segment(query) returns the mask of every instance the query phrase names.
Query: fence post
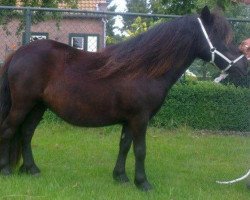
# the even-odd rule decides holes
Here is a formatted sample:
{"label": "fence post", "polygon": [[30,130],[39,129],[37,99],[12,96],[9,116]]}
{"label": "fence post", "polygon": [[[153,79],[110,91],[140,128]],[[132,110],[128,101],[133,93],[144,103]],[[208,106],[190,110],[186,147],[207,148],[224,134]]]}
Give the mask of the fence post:
{"label": "fence post", "polygon": [[31,16],[32,18],[31,13],[32,15],[30,7],[27,7],[25,10],[25,25],[24,40],[24,44],[28,44],[30,42],[31,32]]}

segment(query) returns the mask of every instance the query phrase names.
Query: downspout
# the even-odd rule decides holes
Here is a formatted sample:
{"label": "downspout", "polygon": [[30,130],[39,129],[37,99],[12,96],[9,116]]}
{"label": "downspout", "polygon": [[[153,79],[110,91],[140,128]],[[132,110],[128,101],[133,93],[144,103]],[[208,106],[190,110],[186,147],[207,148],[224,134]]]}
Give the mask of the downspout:
{"label": "downspout", "polygon": [[107,47],[106,46],[106,25],[107,21],[106,20],[106,16],[105,18],[103,17],[102,16],[103,28],[103,48]]}
{"label": "downspout", "polygon": [[[102,48],[105,48],[106,46],[106,25],[107,21],[106,19],[106,15],[103,15],[101,19],[103,23],[103,32],[102,37],[103,39],[102,44]],[[104,4],[100,3],[96,5],[96,9],[99,11],[105,11],[103,12],[107,11],[107,5],[106,3]]]}

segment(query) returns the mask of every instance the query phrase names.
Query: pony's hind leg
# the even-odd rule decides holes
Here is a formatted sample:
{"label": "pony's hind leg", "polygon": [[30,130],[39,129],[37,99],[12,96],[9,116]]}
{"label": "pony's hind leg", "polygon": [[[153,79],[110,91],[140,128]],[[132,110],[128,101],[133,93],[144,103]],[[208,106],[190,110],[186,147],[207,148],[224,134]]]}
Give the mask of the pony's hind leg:
{"label": "pony's hind leg", "polygon": [[19,154],[20,147],[19,132],[17,131],[24,119],[30,108],[30,106],[22,104],[17,105],[13,104],[9,113],[6,118],[3,122],[0,128],[0,134],[1,132],[0,139],[0,170],[1,174],[6,175],[10,174],[11,172],[11,167],[13,167],[17,164],[20,157]]}
{"label": "pony's hind leg", "polygon": [[10,144],[9,140],[7,140],[1,139],[0,142],[0,173],[3,175],[7,175],[11,174],[11,168],[9,164],[9,156]]}
{"label": "pony's hind leg", "polygon": [[27,116],[24,122],[21,127],[21,133],[22,151],[23,163],[20,168],[19,171],[21,173],[27,173],[33,175],[38,175],[40,172],[39,168],[36,165],[33,157],[31,145],[31,141],[35,130],[37,126],[41,120],[46,108],[47,107],[42,104],[38,104],[40,105],[35,106]]}
{"label": "pony's hind leg", "polygon": [[132,140],[132,134],[130,129],[129,126],[125,125],[123,125],[120,142],[119,147],[119,152],[117,160],[113,173],[113,178],[118,181],[121,182],[128,182],[129,180],[127,176],[125,171],[125,167],[127,155],[131,146]]}

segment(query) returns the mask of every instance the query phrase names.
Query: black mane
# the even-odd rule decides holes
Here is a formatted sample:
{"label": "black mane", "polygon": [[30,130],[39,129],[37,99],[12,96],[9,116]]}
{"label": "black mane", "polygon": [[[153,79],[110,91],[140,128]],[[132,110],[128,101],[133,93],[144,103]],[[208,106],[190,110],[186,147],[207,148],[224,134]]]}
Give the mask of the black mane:
{"label": "black mane", "polygon": [[[197,19],[197,15],[188,15],[176,19],[172,21],[159,24],[145,32],[135,37],[107,48],[104,51],[108,58],[106,64],[96,71],[97,74],[100,78],[109,76],[116,73],[128,74],[134,77],[141,73],[145,73],[151,77],[159,77],[173,66],[177,67],[183,64],[183,61],[192,53],[191,49],[195,49],[199,45],[197,42],[199,37],[203,37]],[[213,13],[214,19],[214,24],[211,30],[211,34],[219,34],[222,40],[230,41],[231,37],[231,30],[229,25],[225,19],[218,12]]]}

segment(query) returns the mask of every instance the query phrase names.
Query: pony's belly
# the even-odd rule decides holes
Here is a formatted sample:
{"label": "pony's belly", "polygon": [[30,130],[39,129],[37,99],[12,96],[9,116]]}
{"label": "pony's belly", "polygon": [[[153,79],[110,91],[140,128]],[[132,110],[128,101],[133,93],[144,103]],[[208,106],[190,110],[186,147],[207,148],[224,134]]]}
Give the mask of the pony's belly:
{"label": "pony's belly", "polygon": [[53,110],[57,115],[67,122],[78,126],[93,127],[98,127],[111,125],[121,123],[124,121],[122,118],[109,112],[104,112],[98,111],[94,109],[89,108],[84,110],[80,110],[83,108],[74,107],[71,106],[69,110],[69,108],[56,110]]}
{"label": "pony's belly", "polygon": [[124,113],[117,107],[114,99],[110,98],[110,95],[105,95],[105,98],[94,93],[91,96],[81,95],[78,93],[70,94],[65,90],[62,92],[55,91],[52,93],[50,90],[49,93],[54,95],[52,96],[44,95],[44,100],[46,104],[53,112],[66,121],[72,124],[79,126],[86,126],[90,127],[105,126],[120,123],[122,123],[124,117]]}
{"label": "pony's belly", "polygon": [[50,107],[53,112],[63,119],[69,123],[79,126],[85,126],[90,127],[105,126],[120,123],[123,121],[120,116],[118,110],[115,111],[117,112],[112,112],[113,109],[106,108],[108,107],[104,105],[102,107],[89,105],[87,104],[83,104],[74,103],[76,104],[66,105],[62,105],[58,107]]}
{"label": "pony's belly", "polygon": [[114,119],[113,119],[109,117],[105,117],[101,116],[99,117],[95,116],[91,118],[92,117],[87,117],[83,115],[82,117],[78,118],[73,118],[75,117],[70,118],[67,116],[58,116],[62,118],[62,119],[69,123],[77,126],[90,127],[98,127],[107,126],[111,125],[118,124],[122,123],[122,120]]}

